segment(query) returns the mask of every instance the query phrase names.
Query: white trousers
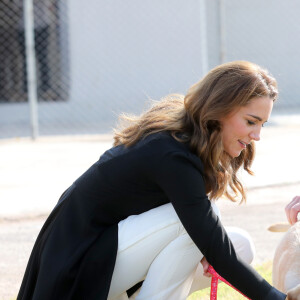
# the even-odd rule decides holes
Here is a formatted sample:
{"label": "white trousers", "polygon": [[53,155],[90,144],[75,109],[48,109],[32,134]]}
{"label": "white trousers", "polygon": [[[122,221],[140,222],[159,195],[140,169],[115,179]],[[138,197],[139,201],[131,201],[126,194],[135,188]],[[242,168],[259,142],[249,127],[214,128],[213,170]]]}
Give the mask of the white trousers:
{"label": "white trousers", "polygon": [[[151,210],[139,215],[130,216],[119,223],[119,242],[116,263],[112,279],[108,300],[128,300],[126,290],[143,280],[145,280],[139,292],[132,296],[130,299],[141,300],[184,300],[193,292],[210,286],[210,278],[204,277],[202,266],[200,262],[203,256],[185,230],[178,217],[172,205],[169,203]],[[239,256],[248,263],[252,262],[255,252],[253,243],[248,233],[241,229],[233,227],[227,228],[225,228]],[[214,203],[212,203],[215,213],[220,216],[220,212]]]}

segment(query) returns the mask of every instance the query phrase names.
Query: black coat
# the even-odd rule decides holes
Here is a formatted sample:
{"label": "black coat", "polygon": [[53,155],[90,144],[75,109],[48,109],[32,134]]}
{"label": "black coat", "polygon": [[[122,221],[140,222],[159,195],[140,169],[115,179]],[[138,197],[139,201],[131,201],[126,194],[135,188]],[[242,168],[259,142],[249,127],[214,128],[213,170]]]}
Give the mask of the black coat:
{"label": "black coat", "polygon": [[114,147],[103,154],[98,162],[89,168],[62,196],[59,202],[46,221],[37,239],[30,258],[17,299],[21,300],[66,300],[71,299],[106,300],[108,294],[116,257],[118,244],[118,222],[131,215],[139,214],[171,201],[183,225],[200,250],[219,273],[245,294],[254,299],[265,299],[272,287],[236,256],[233,246],[219,220],[212,210],[211,204],[205,193],[202,162],[185,144],[178,142],[167,133],[152,134],[128,149],[123,146]]}

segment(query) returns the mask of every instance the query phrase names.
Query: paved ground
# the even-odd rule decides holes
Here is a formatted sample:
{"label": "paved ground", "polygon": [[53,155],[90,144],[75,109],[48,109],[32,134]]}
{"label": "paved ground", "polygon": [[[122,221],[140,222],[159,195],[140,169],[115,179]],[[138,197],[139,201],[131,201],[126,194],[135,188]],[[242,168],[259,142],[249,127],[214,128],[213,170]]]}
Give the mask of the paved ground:
{"label": "paved ground", "polygon": [[[0,195],[0,300],[9,300],[16,296],[30,252],[36,237],[47,215],[64,189],[95,161],[103,151],[111,145],[111,136],[99,136],[42,138],[35,142],[25,139],[4,140],[0,141]],[[254,264],[272,259],[275,247],[282,235],[268,232],[266,228],[273,223],[285,220],[283,207],[294,195],[300,194],[299,157],[300,141],[299,137],[300,125],[282,122],[279,126],[273,126],[265,129],[262,141],[258,144],[257,159],[253,167],[257,175],[253,179],[244,175],[244,181],[249,189],[247,205],[237,205],[227,201],[220,201],[219,206],[222,212],[222,217],[224,225],[232,225],[241,227],[249,231],[255,242],[257,253]]]}

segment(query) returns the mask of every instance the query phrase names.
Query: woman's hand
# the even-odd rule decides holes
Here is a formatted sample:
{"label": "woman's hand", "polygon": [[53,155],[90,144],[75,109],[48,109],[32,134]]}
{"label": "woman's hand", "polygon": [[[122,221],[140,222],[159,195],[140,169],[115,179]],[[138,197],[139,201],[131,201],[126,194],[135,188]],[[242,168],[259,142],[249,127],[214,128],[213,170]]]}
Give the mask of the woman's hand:
{"label": "woman's hand", "polygon": [[293,198],[293,199],[285,208],[286,215],[288,220],[291,225],[295,224],[297,222],[297,218],[298,214],[300,211],[300,196],[297,196]]}
{"label": "woman's hand", "polygon": [[300,300],[300,284],[298,285],[294,288],[288,291],[287,294],[286,300]]}
{"label": "woman's hand", "polygon": [[201,262],[201,263],[203,267],[203,275],[207,277],[211,277],[211,275],[208,271],[209,264],[205,257],[203,257],[200,262]]}

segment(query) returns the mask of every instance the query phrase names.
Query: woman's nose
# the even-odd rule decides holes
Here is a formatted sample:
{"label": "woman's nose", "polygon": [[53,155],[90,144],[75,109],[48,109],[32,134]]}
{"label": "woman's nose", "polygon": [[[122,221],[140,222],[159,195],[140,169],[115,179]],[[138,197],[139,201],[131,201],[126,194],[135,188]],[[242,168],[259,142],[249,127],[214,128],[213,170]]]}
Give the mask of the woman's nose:
{"label": "woman's nose", "polygon": [[252,140],[259,141],[260,139],[260,134],[261,128],[260,128],[256,130],[254,130],[250,133],[250,137]]}

